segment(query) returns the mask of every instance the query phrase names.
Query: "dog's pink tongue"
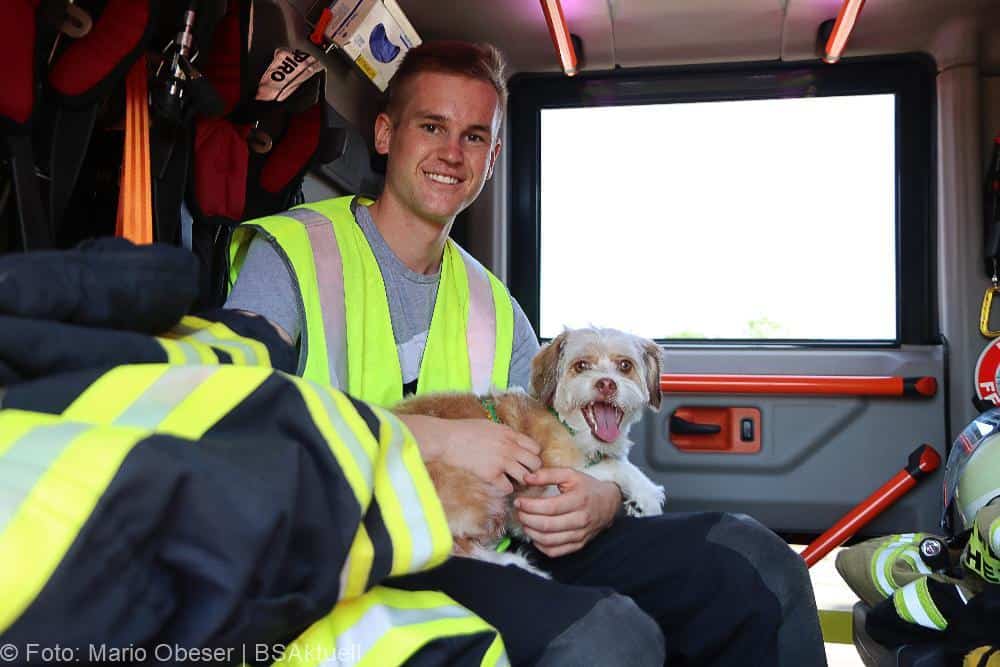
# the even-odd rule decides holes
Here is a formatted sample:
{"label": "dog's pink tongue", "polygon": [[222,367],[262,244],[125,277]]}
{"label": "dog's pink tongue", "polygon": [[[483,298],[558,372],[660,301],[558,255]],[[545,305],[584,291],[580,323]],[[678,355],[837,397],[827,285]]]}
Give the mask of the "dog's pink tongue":
{"label": "dog's pink tongue", "polygon": [[611,443],[617,439],[620,430],[617,410],[607,403],[594,403],[592,409],[595,425],[594,433],[595,437],[604,442]]}

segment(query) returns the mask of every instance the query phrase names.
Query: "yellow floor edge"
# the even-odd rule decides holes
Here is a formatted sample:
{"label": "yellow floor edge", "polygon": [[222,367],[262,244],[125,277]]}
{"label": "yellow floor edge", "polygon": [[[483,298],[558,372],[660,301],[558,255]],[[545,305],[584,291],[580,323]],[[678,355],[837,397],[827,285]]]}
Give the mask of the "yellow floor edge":
{"label": "yellow floor edge", "polygon": [[839,610],[819,610],[819,617],[824,641],[831,643],[853,644],[853,633],[852,612]]}

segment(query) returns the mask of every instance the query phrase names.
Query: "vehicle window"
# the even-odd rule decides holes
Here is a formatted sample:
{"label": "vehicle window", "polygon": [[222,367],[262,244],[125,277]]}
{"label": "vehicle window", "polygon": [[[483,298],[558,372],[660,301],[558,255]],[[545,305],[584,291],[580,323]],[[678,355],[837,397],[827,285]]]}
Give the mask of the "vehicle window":
{"label": "vehicle window", "polygon": [[[657,339],[693,339],[896,340],[895,95],[880,94],[788,99],[747,100],[552,109],[540,110],[540,336],[553,337],[565,326],[607,323]],[[582,136],[609,137],[608,141],[580,142]]]}
{"label": "vehicle window", "polygon": [[543,339],[553,338],[565,327],[600,325],[626,329],[665,342],[712,344],[874,345],[933,344],[938,338],[934,306],[933,212],[934,66],[925,56],[906,55],[828,66],[816,63],[757,63],[606,72],[570,78],[551,74],[520,74],[510,82],[509,286]]}

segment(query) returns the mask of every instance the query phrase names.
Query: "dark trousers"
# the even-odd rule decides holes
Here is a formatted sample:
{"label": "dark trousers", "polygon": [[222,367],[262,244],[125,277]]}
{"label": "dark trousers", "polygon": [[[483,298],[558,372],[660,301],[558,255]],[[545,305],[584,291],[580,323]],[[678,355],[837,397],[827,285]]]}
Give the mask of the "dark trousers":
{"label": "dark trousers", "polygon": [[[652,653],[656,649],[632,611],[620,606],[616,614],[614,591],[630,598],[656,623],[666,643],[666,665],[768,665],[825,666],[825,657],[812,590],[803,561],[774,534],[749,517],[710,513],[620,519],[579,552],[551,560],[529,546],[526,551],[534,564],[554,577],[545,581],[514,567],[502,567],[465,559],[453,559],[435,570],[394,580],[390,585],[411,589],[430,588],[441,590],[500,630],[512,664],[551,663],[573,664],[573,660],[585,655],[585,664],[636,665],[637,653]],[[575,656],[560,660],[553,647]]]}

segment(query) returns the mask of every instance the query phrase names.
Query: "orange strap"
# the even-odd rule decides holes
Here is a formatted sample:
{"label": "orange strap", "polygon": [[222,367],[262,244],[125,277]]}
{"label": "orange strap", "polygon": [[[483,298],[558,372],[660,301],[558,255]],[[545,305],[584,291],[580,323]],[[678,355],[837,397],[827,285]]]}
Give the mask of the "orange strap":
{"label": "orange strap", "polygon": [[131,69],[126,80],[126,108],[123,163],[120,186],[120,192],[116,224],[116,236],[123,237],[137,244],[148,244],[153,243],[151,196],[149,117],[147,97],[147,80],[146,57],[142,54]]}

